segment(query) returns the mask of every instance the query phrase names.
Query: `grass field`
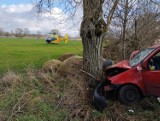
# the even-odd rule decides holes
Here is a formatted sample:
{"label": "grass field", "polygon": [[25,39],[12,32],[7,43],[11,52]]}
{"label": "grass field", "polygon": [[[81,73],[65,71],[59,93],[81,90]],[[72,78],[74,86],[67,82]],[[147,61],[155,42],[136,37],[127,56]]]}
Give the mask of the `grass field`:
{"label": "grass field", "polygon": [[36,68],[40,68],[44,62],[51,59],[55,59],[64,54],[65,53],[72,53],[80,55],[82,55],[82,46],[81,41],[69,41],[68,45],[62,42],[56,45],[46,44],[45,40],[43,39],[35,39],[17,38],[0,38],[0,72],[1,74],[8,70],[19,71],[25,71],[23,70],[29,67]]}

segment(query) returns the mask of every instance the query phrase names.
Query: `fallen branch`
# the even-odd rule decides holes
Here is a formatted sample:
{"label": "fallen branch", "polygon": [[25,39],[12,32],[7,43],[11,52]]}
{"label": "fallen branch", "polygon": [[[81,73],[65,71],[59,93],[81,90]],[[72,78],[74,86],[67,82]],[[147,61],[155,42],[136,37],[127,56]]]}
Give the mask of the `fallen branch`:
{"label": "fallen branch", "polygon": [[12,113],[10,117],[9,117],[7,121],[11,121],[9,120],[18,112],[14,110],[16,109],[16,108],[23,98],[26,94],[25,92],[18,100],[18,101],[14,106],[12,109]]}
{"label": "fallen branch", "polygon": [[91,74],[81,69],[80,71],[84,73],[89,76],[90,76],[95,79],[96,79],[95,76],[94,76]]}

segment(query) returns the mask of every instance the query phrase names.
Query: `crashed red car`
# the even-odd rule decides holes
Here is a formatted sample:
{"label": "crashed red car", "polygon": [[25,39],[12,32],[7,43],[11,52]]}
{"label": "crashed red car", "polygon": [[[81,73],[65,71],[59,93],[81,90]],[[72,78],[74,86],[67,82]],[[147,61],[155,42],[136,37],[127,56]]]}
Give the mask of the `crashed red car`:
{"label": "crashed red car", "polygon": [[142,96],[152,96],[159,97],[160,95],[160,46],[152,46],[152,47],[144,49],[140,51],[137,51],[136,54],[132,55],[132,56],[129,61],[125,60],[114,65],[108,66],[106,70],[105,71],[105,80],[101,81],[96,88],[94,92],[94,98],[96,105],[101,112],[106,106],[106,99],[104,95],[110,92],[114,92],[114,94],[118,97],[119,101],[125,104],[129,104],[137,102]]}

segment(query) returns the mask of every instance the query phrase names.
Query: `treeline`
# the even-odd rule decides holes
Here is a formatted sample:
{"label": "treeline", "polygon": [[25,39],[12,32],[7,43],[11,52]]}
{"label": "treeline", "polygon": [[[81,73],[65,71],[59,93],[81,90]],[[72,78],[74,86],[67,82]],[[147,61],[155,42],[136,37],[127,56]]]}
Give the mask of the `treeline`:
{"label": "treeline", "polygon": [[29,38],[44,38],[45,35],[43,34],[39,31],[36,32],[38,33],[30,33],[29,29],[25,28],[24,29],[22,28],[17,28],[13,31],[7,32],[9,31],[5,31],[1,26],[0,29],[0,37],[11,37],[24,38],[24,37]]}
{"label": "treeline", "polygon": [[[160,2],[156,1],[146,0],[136,1],[138,0],[120,0],[118,4],[117,8],[113,16],[113,20],[111,24],[110,31],[107,33],[108,35],[106,39],[107,43],[104,48],[105,48],[104,56],[108,58],[111,58],[115,60],[117,59],[117,57],[122,60],[124,59],[128,59],[130,55],[133,51],[142,49],[153,45],[157,42],[160,43],[160,10],[159,8]],[[107,9],[112,2],[112,1],[108,2],[106,2]]]}

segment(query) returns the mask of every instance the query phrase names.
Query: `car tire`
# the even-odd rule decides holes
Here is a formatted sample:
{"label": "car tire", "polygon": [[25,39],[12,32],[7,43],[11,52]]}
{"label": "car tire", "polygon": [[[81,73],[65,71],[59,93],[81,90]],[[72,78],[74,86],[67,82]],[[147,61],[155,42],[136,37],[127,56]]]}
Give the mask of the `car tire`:
{"label": "car tire", "polygon": [[136,86],[132,85],[126,85],[120,88],[118,98],[121,103],[128,105],[130,105],[130,104],[138,102],[141,96],[140,97],[140,92],[138,88]]}

